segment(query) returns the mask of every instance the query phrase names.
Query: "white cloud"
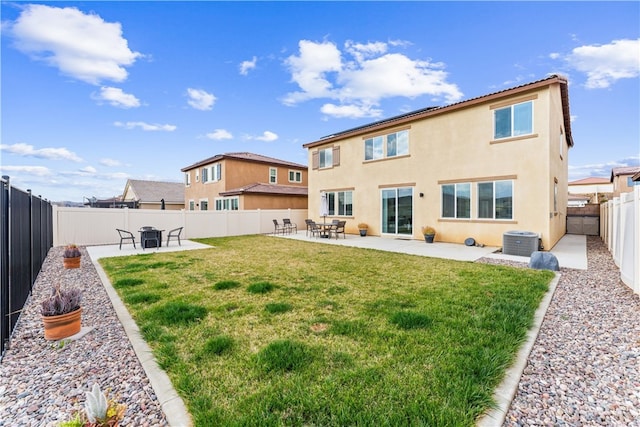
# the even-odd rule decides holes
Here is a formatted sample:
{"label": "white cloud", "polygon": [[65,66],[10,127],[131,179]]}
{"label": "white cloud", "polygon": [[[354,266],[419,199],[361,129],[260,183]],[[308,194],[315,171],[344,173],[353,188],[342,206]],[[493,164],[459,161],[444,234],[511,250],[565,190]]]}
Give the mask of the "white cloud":
{"label": "white cloud", "polygon": [[21,143],[17,143],[12,145],[8,145],[0,144],[0,151],[3,151],[20,156],[27,157],[32,157],[51,160],[68,160],[81,163],[82,159],[74,153],[65,148],[45,148],[37,149],[32,145]]}
{"label": "white cloud", "polygon": [[338,118],[349,118],[380,117],[382,114],[382,110],[378,109],[372,109],[371,106],[345,105],[337,105],[328,103],[321,106],[321,112],[326,115]]}
{"label": "white cloud", "polygon": [[233,137],[231,133],[224,129],[216,129],[212,132],[206,134],[206,137],[213,140],[225,140],[232,139]]}
{"label": "white cloud", "polygon": [[25,173],[30,175],[39,176],[47,176],[51,175],[51,171],[49,168],[41,166],[11,166],[1,165],[0,169],[4,173],[14,172],[21,173]]}
{"label": "white cloud", "polygon": [[249,137],[249,139],[259,140],[260,141],[270,142],[274,141],[278,139],[278,135],[274,133],[269,131],[265,131],[262,135],[253,137]]}
{"label": "white cloud", "polygon": [[588,45],[575,48],[565,59],[571,67],[587,75],[586,87],[592,89],[607,88],[618,80],[625,78],[637,78],[640,74],[640,39],[633,40],[625,39],[621,40],[615,40],[608,44],[602,45]]}
{"label": "white cloud", "polygon": [[145,122],[127,122],[125,123],[117,121],[118,122],[114,122],[114,126],[123,128],[128,129],[132,129],[139,128],[145,131],[162,131],[171,132],[177,129],[177,126],[173,125],[165,124],[164,125],[160,124],[149,124]]}
{"label": "white cloud", "polygon": [[571,181],[587,177],[601,177],[610,178],[612,169],[616,167],[627,167],[640,166],[640,156],[631,156],[622,159],[599,163],[582,165],[569,165],[568,168],[569,180]]}
{"label": "white cloud", "polygon": [[102,80],[121,82],[129,76],[125,67],[132,65],[141,54],[129,49],[127,40],[123,37],[120,23],[107,23],[97,14],[85,14],[76,8],[70,7],[61,8],[44,5],[31,4],[26,6],[16,21],[6,26],[13,37],[16,48],[35,59],[57,68],[64,74],[85,82],[98,85]]}
{"label": "white cloud", "polygon": [[198,89],[188,88],[187,93],[189,97],[188,104],[192,107],[199,110],[211,110],[217,98],[212,94],[206,92],[206,91]]}
{"label": "white cloud", "polygon": [[243,61],[239,67],[241,76],[242,75],[247,75],[249,71],[255,69],[257,62],[257,58],[258,57],[254,56],[251,61]]}
{"label": "white cloud", "polygon": [[81,173],[86,174],[93,175],[97,173],[97,169],[91,166],[87,166],[80,169],[79,170]]}
{"label": "white cloud", "polygon": [[444,72],[444,64],[427,60],[414,60],[402,54],[389,52],[389,47],[401,47],[408,44],[404,42],[385,43],[375,42],[364,44],[349,41],[345,43],[344,52],[340,51],[336,45],[330,42],[318,43],[302,39],[299,43],[299,54],[288,57],[285,62],[291,74],[292,81],[300,87],[300,91],[288,93],[283,99],[283,104],[292,105],[312,99],[328,98],[339,101],[339,105],[328,103],[323,106],[323,113],[340,117],[371,117],[379,115],[382,111],[372,108],[379,104],[382,99],[400,96],[412,98],[425,95],[450,103],[459,101],[463,95],[456,85],[447,82],[448,73]]}
{"label": "white cloud", "polygon": [[99,95],[94,95],[93,98],[100,101],[107,101],[111,105],[115,107],[125,108],[131,108],[138,107],[141,105],[139,100],[133,95],[124,93],[121,88],[107,87],[101,87]]}
{"label": "white cloud", "polygon": [[99,161],[99,162],[101,165],[109,167],[115,167],[120,166],[123,164],[119,161],[114,159],[106,158],[104,158]]}

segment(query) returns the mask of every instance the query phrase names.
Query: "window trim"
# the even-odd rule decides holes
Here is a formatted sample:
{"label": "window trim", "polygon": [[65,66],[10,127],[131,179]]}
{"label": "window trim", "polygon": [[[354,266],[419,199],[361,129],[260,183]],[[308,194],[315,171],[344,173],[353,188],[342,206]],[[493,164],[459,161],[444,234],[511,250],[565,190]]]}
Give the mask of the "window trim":
{"label": "window trim", "polygon": [[[363,162],[368,163],[382,160],[395,159],[410,156],[410,127],[398,129],[392,132],[387,131],[387,132],[361,137],[364,145],[364,151]],[[398,135],[402,133],[406,135],[406,152],[398,153],[397,146],[398,148]],[[396,136],[395,140],[396,154],[390,155],[388,154],[389,142],[389,137],[393,135]],[[373,143],[378,139],[380,140],[381,150],[381,154],[378,158],[373,154],[377,151],[373,148],[377,145]],[[371,141],[372,149],[372,157],[367,159],[367,146],[369,141]]]}
{"label": "window trim", "polygon": [[[448,183],[440,185],[441,191],[440,190],[441,200],[441,208],[440,217],[444,219],[454,219],[467,220],[472,219],[473,209],[472,210],[474,195],[473,186],[471,182],[458,182],[456,183]],[[458,187],[463,185],[467,185],[469,193],[469,203],[468,216],[466,217],[458,216]],[[453,186],[454,190],[453,195],[453,199],[454,203],[453,208],[453,212],[454,216],[444,216],[444,196],[443,192],[445,186]]]}
{"label": "window trim", "polygon": [[[297,183],[301,183],[302,181],[302,171],[290,169],[288,172],[289,183],[290,182]],[[294,178],[292,181],[291,176],[293,173]],[[299,176],[299,179],[296,179],[297,176]]]}
{"label": "window trim", "polygon": [[[214,210],[219,212],[226,211],[233,211],[240,210],[239,205],[240,205],[239,200],[239,196],[231,196],[227,197],[216,197],[214,200]],[[225,203],[229,207],[233,208],[232,204],[235,200],[235,205],[236,209],[231,209],[225,208]],[[219,202],[222,206],[222,209],[219,209]]]}
{"label": "window trim", "polygon": [[[199,199],[199,210],[202,211],[207,211],[209,206],[207,197],[202,199]],[[207,208],[207,209],[203,209],[203,203],[206,204]]]}
{"label": "window trim", "polygon": [[277,184],[278,180],[277,177],[277,173],[278,171],[276,167],[269,167],[269,183],[272,184]]}
{"label": "window trim", "polygon": [[[490,108],[493,112],[492,125],[493,123],[493,130],[492,141],[498,141],[502,142],[506,140],[510,140],[526,138],[531,138],[535,133],[535,115],[534,100],[537,99],[537,94],[534,99],[530,99],[524,98],[518,100],[514,100],[508,103],[503,103],[490,106]],[[531,103],[531,114],[530,118],[531,122],[531,132],[514,135],[514,131],[516,122],[514,115],[514,107],[521,105],[526,104]],[[501,137],[496,137],[497,125],[497,119],[496,115],[498,111],[509,109],[510,113],[510,130],[509,135]]]}
{"label": "window trim", "polygon": [[[328,210],[329,216],[334,217],[353,217],[354,205],[354,195],[353,197],[354,189],[340,189],[338,190],[330,190],[324,191],[328,200],[333,200],[333,206],[329,203]],[[347,213],[346,206],[347,208],[348,204],[344,204],[344,208],[343,213],[340,213],[339,194],[341,193],[345,196],[348,192],[350,195],[350,199],[351,213]]]}

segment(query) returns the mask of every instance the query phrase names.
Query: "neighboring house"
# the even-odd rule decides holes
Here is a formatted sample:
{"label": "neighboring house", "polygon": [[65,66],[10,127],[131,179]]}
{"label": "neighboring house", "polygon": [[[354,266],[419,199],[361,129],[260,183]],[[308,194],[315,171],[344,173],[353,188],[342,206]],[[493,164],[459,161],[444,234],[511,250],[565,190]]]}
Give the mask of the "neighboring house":
{"label": "neighboring house", "polygon": [[568,183],[569,200],[570,204],[572,199],[576,200],[577,197],[572,198],[571,196],[580,196],[580,198],[587,198],[587,203],[599,204],[600,202],[608,200],[613,195],[613,186],[608,178],[592,177],[572,181]]}
{"label": "neighboring house", "polygon": [[632,192],[635,185],[640,185],[640,182],[633,180],[634,175],[640,172],[640,166],[635,167],[617,167],[612,169],[610,180],[613,186],[613,197],[619,197],[621,193]]}
{"label": "neighboring house", "polygon": [[186,207],[190,210],[242,210],[265,209],[307,209],[307,167],[300,164],[251,153],[239,152],[222,154],[206,159],[181,169],[185,174],[185,189]]}
{"label": "neighboring house", "polygon": [[86,206],[93,208],[126,208],[124,207],[133,208],[137,208],[137,203],[133,201],[123,201],[123,195],[114,197],[105,199],[98,199],[95,197],[90,198],[84,197],[88,201],[83,203],[85,207]]}
{"label": "neighboring house", "polygon": [[537,232],[545,249],[551,249],[565,233],[568,191],[568,150],[572,146],[567,79],[554,75],[545,79],[447,106],[423,109],[334,134],[306,144],[310,164],[309,185],[309,216],[318,220],[322,193],[326,194],[329,204],[329,219],[347,219],[347,232],[357,234],[357,223],[368,223],[370,234],[395,238],[422,239],[421,226],[436,227],[436,241],[462,243],[471,236],[479,244],[502,246],[504,232],[515,230]]}
{"label": "neighboring house", "polygon": [[126,184],[123,198],[125,202],[134,202],[136,208],[143,209],[154,209],[159,210],[163,209],[170,210],[177,210],[184,209],[185,204],[184,187],[182,183],[141,180],[129,179]]}

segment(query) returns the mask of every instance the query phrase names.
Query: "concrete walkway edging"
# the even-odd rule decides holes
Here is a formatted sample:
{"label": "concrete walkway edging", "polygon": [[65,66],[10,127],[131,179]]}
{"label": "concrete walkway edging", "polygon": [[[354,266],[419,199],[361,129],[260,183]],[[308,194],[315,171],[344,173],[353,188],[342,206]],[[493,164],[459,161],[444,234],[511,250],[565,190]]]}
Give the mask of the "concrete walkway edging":
{"label": "concrete walkway edging", "polygon": [[562,273],[555,272],[555,276],[549,284],[549,289],[541,302],[534,315],[533,325],[527,333],[527,338],[525,342],[518,351],[515,362],[508,368],[502,381],[494,391],[493,398],[496,403],[496,407],[492,409],[479,418],[476,423],[476,427],[491,427],[502,426],[504,422],[511,403],[516,394],[521,377],[527,364],[528,358],[532,350],[542,325],[543,321],[554,295]]}
{"label": "concrete walkway edging", "polygon": [[193,422],[184,402],[175,390],[167,374],[159,367],[151,349],[142,337],[138,327],[126,308],[98,261],[92,258],[92,262],[105,288],[119,320],[124,328],[132,347],[144,370],[157,397],[169,425],[177,427],[188,427],[193,426]]}

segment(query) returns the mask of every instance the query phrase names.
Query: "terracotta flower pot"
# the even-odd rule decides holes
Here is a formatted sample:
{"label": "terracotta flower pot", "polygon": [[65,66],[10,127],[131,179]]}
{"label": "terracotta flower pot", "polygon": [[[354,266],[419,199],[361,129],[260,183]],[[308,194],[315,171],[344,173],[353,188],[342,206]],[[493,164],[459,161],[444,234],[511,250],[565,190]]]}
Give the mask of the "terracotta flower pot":
{"label": "terracotta flower pot", "polygon": [[79,268],[80,266],[81,258],[79,255],[78,257],[68,258],[63,258],[63,262],[64,268]]}
{"label": "terracotta flower pot", "polygon": [[44,329],[44,335],[46,340],[59,340],[73,335],[81,331],[81,317],[82,307],[72,312],[60,315],[52,316],[41,316],[43,321]]}

